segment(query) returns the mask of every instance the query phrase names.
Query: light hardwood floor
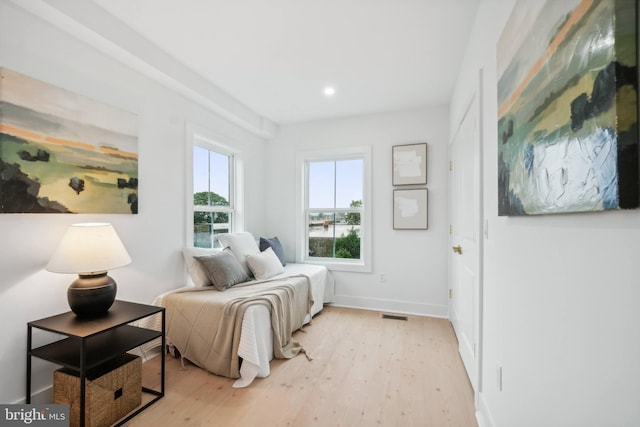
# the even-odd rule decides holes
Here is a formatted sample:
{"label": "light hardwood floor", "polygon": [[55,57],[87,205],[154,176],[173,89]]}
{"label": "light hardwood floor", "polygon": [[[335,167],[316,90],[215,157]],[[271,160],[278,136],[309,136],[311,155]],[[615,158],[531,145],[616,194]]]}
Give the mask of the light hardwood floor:
{"label": "light hardwood floor", "polygon": [[[303,344],[313,360],[309,361],[302,354],[290,360],[273,360],[269,377],[256,380],[246,389],[232,389],[233,380],[213,375],[187,362],[187,370],[182,371],[179,360],[166,356],[166,396],[126,424],[130,427],[157,426],[350,426],[401,426],[440,427],[447,426],[476,427],[472,391],[457,351],[457,342],[452,328],[448,320],[414,316],[408,316],[408,321],[383,319],[380,312],[341,308],[328,306],[305,328],[306,332],[297,332],[293,337]],[[152,360],[143,367],[145,385],[158,380],[159,360]]]}

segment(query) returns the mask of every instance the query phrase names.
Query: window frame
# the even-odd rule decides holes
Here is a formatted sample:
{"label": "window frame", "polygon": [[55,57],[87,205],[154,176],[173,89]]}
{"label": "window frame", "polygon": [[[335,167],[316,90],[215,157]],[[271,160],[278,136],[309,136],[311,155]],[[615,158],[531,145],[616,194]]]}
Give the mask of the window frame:
{"label": "window frame", "polygon": [[[371,272],[372,249],[371,220],[372,203],[371,178],[371,154],[372,150],[370,146],[355,147],[297,152],[296,157],[297,180],[296,203],[297,208],[296,217],[296,262],[325,265],[331,270],[342,271]],[[308,256],[308,242],[309,230],[308,223],[309,213],[313,211],[320,211],[327,212],[327,209],[310,209],[308,200],[309,170],[308,166],[310,162],[350,160],[359,158],[363,160],[363,199],[361,208],[335,208],[330,210],[334,212],[359,212],[361,216],[360,232],[361,246],[360,259],[330,258],[312,257]]]}
{"label": "window frame", "polygon": [[[198,211],[217,213],[226,213],[230,215],[229,233],[241,230],[241,192],[239,186],[240,181],[237,175],[239,169],[240,159],[239,153],[228,146],[219,142],[222,137],[211,131],[195,125],[187,123],[187,151],[186,155],[188,168],[186,196],[187,200],[186,237],[186,247],[194,247],[194,213]],[[229,157],[229,206],[203,206],[194,204],[194,184],[193,180],[194,170],[193,158],[195,147],[197,147]],[[216,248],[214,240],[211,248]]]}

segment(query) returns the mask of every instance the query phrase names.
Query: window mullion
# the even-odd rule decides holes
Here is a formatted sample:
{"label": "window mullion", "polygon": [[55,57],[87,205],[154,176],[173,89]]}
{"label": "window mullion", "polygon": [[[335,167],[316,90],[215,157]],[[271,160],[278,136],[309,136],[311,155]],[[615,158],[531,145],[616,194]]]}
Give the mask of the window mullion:
{"label": "window mullion", "polygon": [[334,208],[332,218],[332,257],[336,258],[336,225],[337,217],[336,213],[337,203],[337,161],[334,161],[333,174],[333,206]]}
{"label": "window mullion", "polygon": [[207,196],[208,206],[212,206],[211,187],[211,172],[212,174],[211,167],[212,160],[211,157],[211,151],[208,151],[207,172]]}
{"label": "window mullion", "polygon": [[333,176],[333,205],[334,209],[337,208],[337,161],[334,161]]}

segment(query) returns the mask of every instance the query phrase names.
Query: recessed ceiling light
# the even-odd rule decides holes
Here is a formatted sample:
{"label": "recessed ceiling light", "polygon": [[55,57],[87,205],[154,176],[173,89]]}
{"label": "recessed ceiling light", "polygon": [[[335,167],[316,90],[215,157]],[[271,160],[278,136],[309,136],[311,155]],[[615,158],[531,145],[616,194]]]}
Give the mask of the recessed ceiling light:
{"label": "recessed ceiling light", "polygon": [[324,88],[324,94],[329,97],[335,95],[335,88],[331,86],[328,86]]}

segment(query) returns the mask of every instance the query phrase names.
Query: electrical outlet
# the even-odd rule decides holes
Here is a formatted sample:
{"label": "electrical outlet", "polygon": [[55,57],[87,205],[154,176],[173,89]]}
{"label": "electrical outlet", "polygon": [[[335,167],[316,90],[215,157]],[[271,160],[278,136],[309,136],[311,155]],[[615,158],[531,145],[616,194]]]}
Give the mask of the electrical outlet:
{"label": "electrical outlet", "polygon": [[381,282],[385,282],[386,280],[386,273],[380,273],[379,277],[379,281]]}

